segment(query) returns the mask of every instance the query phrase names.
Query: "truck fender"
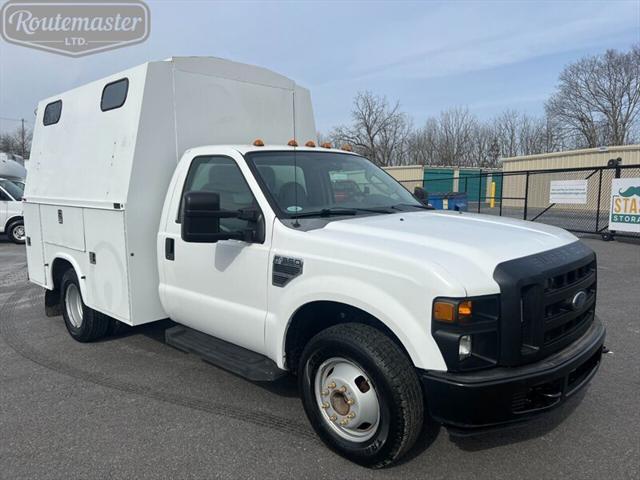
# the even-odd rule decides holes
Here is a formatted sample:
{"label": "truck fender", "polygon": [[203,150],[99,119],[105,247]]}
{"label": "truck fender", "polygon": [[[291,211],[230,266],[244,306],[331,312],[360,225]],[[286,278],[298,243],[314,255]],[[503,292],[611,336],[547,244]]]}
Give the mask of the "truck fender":
{"label": "truck fender", "polygon": [[419,368],[438,370],[446,370],[446,365],[438,347],[430,334],[426,305],[425,309],[425,317],[418,318],[408,310],[394,297],[379,287],[351,278],[347,279],[335,276],[315,276],[305,280],[301,278],[287,286],[287,294],[280,298],[278,311],[270,311],[267,317],[265,336],[266,345],[271,351],[271,355],[280,368],[284,368],[286,335],[295,313],[304,306],[312,302],[323,301],[337,302],[355,307],[367,313],[381,322],[398,338],[408,353],[414,365]]}
{"label": "truck fender", "polygon": [[53,270],[56,260],[64,260],[70,263],[78,278],[83,301],[86,303],[87,296],[86,289],[85,275],[79,264],[73,256],[63,252],[57,252],[54,256],[49,265],[51,265],[46,270],[46,288],[50,290],[54,290]]}

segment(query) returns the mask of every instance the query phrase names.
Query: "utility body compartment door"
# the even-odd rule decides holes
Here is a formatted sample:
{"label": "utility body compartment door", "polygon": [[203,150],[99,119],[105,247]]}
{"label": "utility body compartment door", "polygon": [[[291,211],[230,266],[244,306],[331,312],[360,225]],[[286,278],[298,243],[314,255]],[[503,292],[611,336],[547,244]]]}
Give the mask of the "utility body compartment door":
{"label": "utility body compartment door", "polygon": [[[235,159],[222,155],[196,158],[191,165],[189,185],[185,187],[188,165],[178,172],[172,199],[169,205],[168,217],[165,230],[160,232],[158,242],[160,264],[163,271],[160,292],[164,308],[172,319],[179,323],[253,351],[264,354],[264,332],[267,309],[267,297],[270,245],[270,237],[267,233],[264,243],[250,243],[238,240],[226,240],[213,243],[185,243],[181,237],[181,220],[178,216],[183,191],[187,188],[191,191],[212,191],[220,194],[222,209],[230,210],[258,205]],[[221,219],[221,229],[235,230],[242,227],[242,219]]]}
{"label": "utility body compartment door", "polygon": [[26,246],[29,279],[35,283],[45,286],[46,282],[42,236],[40,213],[40,204],[24,203],[23,208],[26,235],[28,239]]}

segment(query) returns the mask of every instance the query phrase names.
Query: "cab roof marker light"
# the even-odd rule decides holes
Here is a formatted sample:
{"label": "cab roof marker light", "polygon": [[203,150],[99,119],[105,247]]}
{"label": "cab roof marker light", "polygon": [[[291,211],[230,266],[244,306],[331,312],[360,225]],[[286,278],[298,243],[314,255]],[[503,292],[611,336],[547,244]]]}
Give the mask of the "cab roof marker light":
{"label": "cab roof marker light", "polygon": [[258,138],[259,139],[255,139],[252,146],[261,147],[265,146],[264,141],[262,139]]}
{"label": "cab roof marker light", "polygon": [[311,148],[315,148],[316,146],[315,142],[312,141],[312,140],[305,142],[305,146]]}
{"label": "cab roof marker light", "polygon": [[325,142],[320,145],[321,147],[326,149],[330,149],[332,148],[332,144],[329,142]]}
{"label": "cab roof marker light", "polygon": [[295,139],[291,139],[288,143],[287,145],[293,147],[298,147],[298,144],[296,140]]}
{"label": "cab roof marker light", "polygon": [[341,147],[341,148],[343,151],[352,152],[352,147],[348,144],[346,144]]}

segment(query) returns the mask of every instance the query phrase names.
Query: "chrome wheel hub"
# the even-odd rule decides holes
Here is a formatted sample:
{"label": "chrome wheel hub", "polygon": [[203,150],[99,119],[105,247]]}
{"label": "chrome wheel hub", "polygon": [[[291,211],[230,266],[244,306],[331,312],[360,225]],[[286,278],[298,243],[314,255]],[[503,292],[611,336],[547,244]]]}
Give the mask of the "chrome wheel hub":
{"label": "chrome wheel hub", "polygon": [[65,305],[68,318],[73,327],[78,328],[82,325],[83,319],[83,309],[82,298],[78,288],[75,284],[71,284],[66,288],[65,299]]}
{"label": "chrome wheel hub", "polygon": [[321,364],[316,373],[314,383],[314,389],[315,397],[323,419],[326,424],[341,437],[352,442],[364,442],[373,437],[376,432],[380,419],[380,405],[376,391],[366,372],[354,363],[344,358],[335,357],[327,360]]}
{"label": "chrome wheel hub", "polygon": [[13,230],[13,234],[16,239],[21,241],[24,240],[25,236],[25,229],[23,225],[18,225],[20,226],[16,226]]}

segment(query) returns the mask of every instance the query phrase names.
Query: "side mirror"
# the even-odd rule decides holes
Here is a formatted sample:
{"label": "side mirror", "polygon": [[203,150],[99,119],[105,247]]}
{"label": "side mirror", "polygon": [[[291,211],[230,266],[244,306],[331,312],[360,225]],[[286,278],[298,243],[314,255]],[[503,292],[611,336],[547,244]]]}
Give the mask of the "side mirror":
{"label": "side mirror", "polygon": [[185,242],[198,243],[214,243],[221,240],[236,239],[244,239],[242,232],[220,232],[220,218],[237,218],[241,213],[237,211],[226,211],[220,210],[220,203],[219,194],[211,192],[185,192],[183,199],[183,210],[181,230],[181,237]]}

